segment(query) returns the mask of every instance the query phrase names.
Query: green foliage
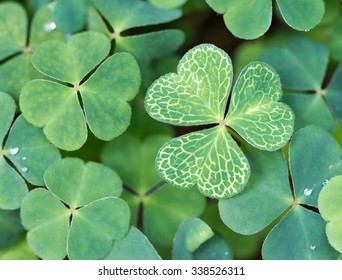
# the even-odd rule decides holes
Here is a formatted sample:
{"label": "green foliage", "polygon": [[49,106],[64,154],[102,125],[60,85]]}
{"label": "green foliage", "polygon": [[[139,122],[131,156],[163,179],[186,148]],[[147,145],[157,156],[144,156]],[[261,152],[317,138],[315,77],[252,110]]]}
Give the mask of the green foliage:
{"label": "green foliage", "polygon": [[81,0],[0,0],[0,260],[34,260],[39,259],[162,260],[299,259],[341,259],[342,245],[341,241],[342,111],[342,2],[337,0]]}
{"label": "green foliage", "polygon": [[155,244],[165,247],[171,247],[173,238],[180,223],[186,218],[199,216],[203,211],[205,207],[205,200],[195,189],[187,192],[177,189],[163,183],[155,170],[155,157],[160,146],[166,141],[170,139],[170,136],[160,135],[153,135],[142,141],[135,136],[125,135],[107,144],[102,154],[102,159],[105,164],[116,170],[125,184],[125,191],[123,196],[131,207],[132,215],[132,223],[136,225],[139,221],[139,216],[142,215],[142,222],[145,234]]}
{"label": "green foliage", "polygon": [[[272,0],[266,0],[259,1],[253,0],[206,0],[209,6],[216,12],[223,15],[225,24],[227,27],[236,37],[244,39],[255,39],[263,35],[270,28],[272,17]],[[301,31],[307,31],[319,24],[322,19],[324,12],[324,4],[323,0],[277,0],[278,7],[286,23],[294,29]],[[310,5],[310,9],[306,8]]]}
{"label": "green foliage", "polygon": [[[252,175],[249,183],[244,192],[234,198],[219,201],[220,214],[224,223],[236,232],[243,234],[252,234],[261,230],[271,223],[278,217],[282,218],[265,239],[262,252],[265,259],[336,259],[336,254],[327,241],[324,230],[324,222],[318,213],[309,210],[308,206],[313,207],[317,210],[317,200],[319,192],[329,179],[342,171],[341,160],[341,151],[339,146],[329,134],[320,128],[311,126],[302,129],[295,133],[291,141],[289,149],[289,164],[292,186],[290,186],[287,167],[283,153],[279,151],[268,153],[256,150],[248,146],[244,146],[244,151],[250,159]],[[316,154],[319,148],[321,154]]]}
{"label": "green foliage", "polygon": [[124,237],[129,228],[130,211],[126,203],[118,198],[122,191],[120,178],[114,171],[99,164],[90,162],[86,164],[79,159],[65,158],[51,165],[46,172],[44,177],[48,190],[39,188],[32,191],[25,197],[21,210],[21,217],[23,225],[28,231],[27,240],[34,253],[44,259],[63,259],[66,255],[71,259],[99,259],[107,255],[111,249],[113,240],[118,240]]}
{"label": "green foliage", "polygon": [[[324,46],[316,42],[300,37],[290,37],[279,47],[268,49],[262,54],[261,59],[275,68],[279,74],[283,86],[289,90],[289,93],[284,95],[284,102],[291,106],[296,115],[296,120],[295,129],[297,130],[308,125],[315,125],[320,126],[328,131],[332,132],[334,128],[334,120],[330,108],[332,108],[339,121],[342,117],[341,102],[337,97],[339,93],[339,86],[341,79],[341,72],[340,68],[337,69],[334,76],[324,90],[322,85],[325,73],[328,65],[329,55],[328,49]],[[308,91],[316,94],[303,94]]]}
{"label": "green foliage", "polygon": [[15,104],[13,99],[7,94],[0,92],[0,107],[5,109],[0,111],[0,118],[2,121],[0,125],[0,143],[4,143],[0,147],[0,209],[5,209],[10,210],[19,208],[22,200],[28,191],[25,180],[31,184],[38,186],[44,185],[43,176],[47,167],[60,158],[59,151],[48,142],[40,129],[34,127],[27,122],[23,116],[19,116],[12,124],[15,112]]}
{"label": "green foliage", "polygon": [[[44,133],[51,142],[58,147],[65,150],[75,150],[80,148],[85,142],[87,138],[87,124],[95,136],[103,140],[111,140],[124,132],[128,126],[130,121],[131,110],[127,102],[133,99],[138,91],[140,84],[140,72],[134,58],[129,53],[119,53],[108,58],[98,67],[94,73],[90,72],[107,56],[110,49],[110,42],[104,35],[94,32],[76,34],[65,44],[58,41],[51,41],[44,44],[33,55],[32,61],[36,68],[47,76],[69,84],[64,84],[46,80],[36,80],[29,83],[23,89],[20,100],[20,106],[25,117],[33,124],[39,127],[44,127]],[[80,105],[79,97],[83,101]]]}
{"label": "green foliage", "polygon": [[326,226],[326,233],[329,241],[332,246],[341,253],[342,251],[342,224],[341,220],[342,212],[342,202],[341,204],[342,196],[342,176],[336,176],[329,181],[326,185],[321,192],[319,196],[318,205],[320,212],[324,220],[328,222]]}
{"label": "green foliage", "polygon": [[240,75],[235,85],[232,95],[232,100],[226,117],[225,110],[232,82],[232,66],[229,56],[219,48],[208,44],[204,44],[194,48],[186,53],[179,63],[177,74],[171,73],[163,76],[154,82],[148,90],[146,98],[146,110],[155,119],[175,125],[188,125],[219,124],[212,128],[188,134],[172,140],[164,145],[158,153],[156,161],[157,168],[161,176],[167,181],[181,188],[190,188],[195,185],[206,196],[216,198],[227,198],[235,195],[242,191],[248,180],[250,173],[248,161],[228,132],[226,126],[233,128],[243,138],[252,145],[260,149],[271,151],[279,149],[286,144],[292,134],[294,118],[293,113],[287,105],[277,102],[282,95],[280,82],[276,72],[266,64],[255,62],[246,66]]}
{"label": "green foliage", "polygon": [[27,35],[28,29],[28,18],[23,7],[14,2],[6,2],[0,4],[0,55],[0,90],[10,94],[18,102],[21,89],[25,84],[34,79],[42,77],[37,70],[32,66],[31,61],[32,52],[44,41],[54,39],[63,39],[64,35],[60,32],[55,30],[51,17],[51,13],[47,7],[44,7],[37,12],[32,20],[29,30],[29,35]]}

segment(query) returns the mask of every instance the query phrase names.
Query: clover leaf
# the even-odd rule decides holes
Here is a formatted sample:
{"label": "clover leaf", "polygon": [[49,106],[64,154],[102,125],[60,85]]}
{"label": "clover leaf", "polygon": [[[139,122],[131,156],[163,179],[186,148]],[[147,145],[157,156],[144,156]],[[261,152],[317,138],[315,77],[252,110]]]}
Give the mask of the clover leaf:
{"label": "clover leaf", "polygon": [[286,144],[292,133],[293,129],[294,115],[288,106],[278,101],[282,95],[280,82],[277,73],[267,64],[256,62],[247,65],[241,73],[235,85],[227,115],[224,116],[232,82],[232,67],[230,58],[225,52],[213,45],[204,44],[193,48],[183,56],[178,65],[178,73],[171,73],[163,76],[154,82],[148,90],[145,101],[146,109],[150,116],[160,121],[181,126],[193,125],[218,124],[214,127],[191,133],[174,139],[164,145],[159,151],[156,161],[157,168],[162,178],[176,186],[185,189],[195,186],[206,196],[216,198],[227,198],[235,195],[242,191],[247,182],[250,175],[249,165],[246,157],[228,132],[226,126],[232,128],[250,144],[260,149],[271,151],[277,150]]}
{"label": "clover leaf", "polygon": [[24,231],[23,226],[22,228],[20,220],[19,211],[17,210],[13,211],[3,210],[0,209],[0,229],[1,227],[0,236],[0,251],[16,243],[21,237]]}
{"label": "clover leaf", "polygon": [[[262,54],[261,59],[275,68],[279,74],[283,87],[290,90],[288,94],[284,94],[284,102],[291,106],[296,115],[295,129],[297,130],[308,125],[315,125],[320,126],[328,131],[332,132],[334,125],[333,116],[330,109],[331,107],[342,124],[342,100],[339,93],[339,87],[342,73],[341,67],[337,68],[335,74],[328,85],[324,90],[322,85],[328,64],[329,56],[329,52],[327,48],[319,43],[305,38],[295,36],[291,36],[279,47],[271,48],[267,50]],[[306,92],[311,94],[302,94]]]}
{"label": "clover leaf", "polygon": [[26,239],[24,239],[4,249],[0,250],[0,260],[37,260],[37,258],[30,248],[29,247],[26,241]]}
{"label": "clover leaf", "polygon": [[47,7],[44,7],[35,14],[31,23],[29,37],[27,34],[28,26],[28,19],[24,8],[20,5],[14,2],[0,3],[0,86],[0,90],[9,93],[18,102],[21,90],[23,86],[33,79],[40,78],[41,74],[32,66],[31,61],[32,52],[43,42],[49,39],[63,39],[65,35],[56,30],[51,19],[51,13]]}
{"label": "clover leaf", "polygon": [[92,32],[84,32],[71,37],[67,44],[59,41],[50,41],[40,46],[33,55],[32,62],[39,71],[52,78],[59,80],[60,82],[44,80],[35,80],[27,84],[23,89],[20,101],[20,106],[24,115],[33,125],[44,128],[45,136],[56,146],[65,150],[75,150],[80,148],[85,142],[87,138],[87,124],[95,136],[103,140],[111,140],[125,131],[130,121],[131,109],[127,102],[133,99],[138,91],[140,84],[140,75],[139,68],[134,58],[129,53],[119,53],[113,55],[103,62],[88,79],[88,75],[108,54],[110,47],[110,42],[103,34]]}
{"label": "clover leaf", "polygon": [[126,203],[117,197],[122,193],[121,181],[117,174],[110,169],[98,163],[90,162],[86,164],[78,158],[65,158],[51,165],[44,174],[47,189],[39,188],[30,192],[23,201],[21,212],[22,225],[28,230],[27,239],[30,246],[37,255],[44,259],[62,259],[67,255],[69,259],[97,259],[105,257],[110,251],[113,245],[113,241],[123,238],[129,229],[130,212]]}
{"label": "clover leaf", "polygon": [[142,215],[142,224],[144,232],[153,244],[167,247],[172,245],[172,241],[179,225],[186,218],[199,216],[203,211],[205,207],[205,199],[195,190],[189,191],[186,196],[181,190],[174,190],[173,187],[162,182],[158,174],[155,169],[155,157],[160,146],[166,141],[170,139],[170,136],[160,135],[152,135],[140,141],[136,136],[126,134],[108,143],[104,149],[101,157],[104,163],[118,172],[125,185],[125,189],[123,197],[131,207],[132,215],[132,221],[135,225],[139,222],[138,217]]}
{"label": "clover leaf", "polygon": [[[337,259],[336,253],[329,244],[324,231],[325,224],[317,209],[317,198],[322,188],[331,177],[341,173],[342,169],[341,160],[341,151],[339,145],[330,134],[318,127],[310,126],[299,130],[293,135],[289,150],[289,171],[282,151],[270,153],[259,151],[249,146],[244,146],[244,150],[250,160],[252,174],[245,191],[238,196],[225,200],[220,200],[219,207],[221,219],[231,229],[241,234],[253,234],[260,231],[269,225],[279,217],[281,219],[270,232],[264,241],[262,253],[264,259]],[[292,184],[288,181],[290,173]],[[319,148],[320,153],[316,153]]]}
{"label": "clover leaf", "polygon": [[[177,50],[184,41],[184,33],[178,30],[170,30],[156,31],[143,34],[133,35],[125,35],[125,33],[133,28],[159,24],[171,21],[181,16],[181,11],[176,9],[164,9],[158,8],[145,1],[139,0],[124,0],[126,1],[114,0],[110,1],[104,0],[94,0],[94,5],[96,9],[90,9],[89,14],[89,30],[101,32],[107,35],[110,39],[115,40],[115,52],[123,51],[133,54],[140,66],[144,69],[143,73],[149,69],[147,67],[151,60],[165,56]],[[110,26],[108,26],[103,20],[104,17]]]}
{"label": "clover leaf", "polygon": [[336,176],[329,181],[322,190],[319,195],[318,202],[318,207],[323,218],[327,222],[326,229],[326,233],[329,241],[332,246],[342,254],[342,202],[342,176]]}
{"label": "clover leaf", "polygon": [[60,158],[59,151],[48,142],[41,130],[33,126],[26,121],[24,117],[20,115],[12,124],[14,117],[16,107],[13,99],[8,94],[0,92],[0,107],[2,108],[0,112],[0,173],[0,209],[5,209],[10,210],[19,208],[22,200],[28,191],[25,180],[34,185],[41,186],[44,184],[43,177],[45,171],[48,166]]}
{"label": "clover leaf", "polygon": [[[272,17],[272,0],[253,1],[247,0],[206,0],[207,4],[216,12],[223,15],[225,24],[230,31],[236,37],[244,39],[255,39],[263,35],[270,28]],[[324,0],[277,0],[278,7],[286,23],[294,29],[301,31],[307,31],[319,24],[322,19],[324,12]],[[310,9],[306,8],[310,5]]]}
{"label": "clover leaf", "polygon": [[175,236],[174,240],[172,256],[173,260],[228,260],[232,259],[232,256],[230,248],[226,242],[220,237],[216,235],[206,223],[201,220],[197,218],[191,218],[184,221],[179,227]]}
{"label": "clover leaf", "polygon": [[130,230],[126,236],[122,239],[114,242],[114,245],[111,252],[107,255],[105,259],[112,260],[160,260],[161,258],[157,252],[144,234],[135,227],[133,225]]}

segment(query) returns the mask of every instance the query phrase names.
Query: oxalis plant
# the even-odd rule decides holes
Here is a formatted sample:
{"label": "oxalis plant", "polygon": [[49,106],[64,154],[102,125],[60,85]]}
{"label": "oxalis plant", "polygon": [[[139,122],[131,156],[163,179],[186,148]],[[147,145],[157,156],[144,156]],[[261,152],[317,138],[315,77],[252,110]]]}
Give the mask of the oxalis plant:
{"label": "oxalis plant", "polygon": [[341,33],[342,5],[340,0],[255,1],[211,0],[26,0],[28,1],[0,1],[0,259],[143,260],[318,259],[342,260],[342,164],[341,157],[342,133],[341,124],[342,100]]}

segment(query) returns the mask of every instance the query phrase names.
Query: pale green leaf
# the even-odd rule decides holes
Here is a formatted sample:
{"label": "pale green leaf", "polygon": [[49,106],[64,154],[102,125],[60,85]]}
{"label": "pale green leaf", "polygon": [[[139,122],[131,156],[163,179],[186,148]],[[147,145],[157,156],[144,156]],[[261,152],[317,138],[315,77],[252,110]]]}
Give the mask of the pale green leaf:
{"label": "pale green leaf", "polygon": [[214,123],[218,123],[223,120],[227,101],[232,81],[232,67],[230,58],[225,52],[213,45],[208,44],[204,44],[193,48],[185,54],[179,63],[177,74],[173,73],[164,75],[154,82],[148,90],[145,102],[148,113],[157,120],[177,125],[196,125]]}
{"label": "pale green leaf", "polygon": [[76,158],[66,158],[51,165],[46,172],[44,178],[49,190],[59,197],[64,202],[75,209],[82,206],[104,197],[115,196],[115,197],[120,196],[122,192],[121,181],[116,172],[100,164],[92,162],[85,163],[81,160]]}
{"label": "pale green leaf", "polygon": [[118,53],[108,58],[86,82],[81,85],[80,92],[83,100],[84,110],[89,127],[95,136],[103,140],[111,140],[124,132],[130,124],[131,108],[127,102],[132,100],[138,92],[141,80],[139,67],[133,56],[127,53]]}
{"label": "pale green leaf", "polygon": [[159,260],[161,259],[157,252],[149,241],[146,236],[141,233],[138,229],[132,226],[130,230],[126,236],[122,239],[114,242],[114,245],[111,251],[104,259],[111,260]]}
{"label": "pale green leaf", "polygon": [[72,88],[54,82],[42,80],[36,80],[29,83],[23,88],[20,100],[20,106],[24,116],[29,122],[38,127],[44,127],[44,133],[50,142],[59,148],[66,150],[75,150],[81,147],[85,142],[87,138],[87,129],[84,116],[79,103],[77,92]]}
{"label": "pale green leaf", "polygon": [[196,186],[200,192],[209,197],[218,198],[227,198],[235,195],[242,191],[248,180],[250,172],[248,161],[236,143],[231,137],[227,131],[225,126],[217,126],[213,128],[191,133],[172,140],[164,145],[160,150],[157,156],[156,162],[157,168],[161,176],[167,181],[180,188],[189,188]]}
{"label": "pale green leaf", "polygon": [[24,230],[21,224],[19,213],[19,211],[15,210],[16,211],[1,210],[0,208],[0,229],[1,227],[0,236],[0,260],[2,257],[2,253],[4,248],[5,250],[13,244],[14,244],[20,239],[22,235]]}
{"label": "pale green leaf", "polygon": [[278,102],[282,94],[280,81],[278,75],[271,67],[266,64],[258,62],[253,62],[246,66],[241,73],[235,85],[230,106],[226,119],[227,124],[236,131],[250,144],[262,150],[273,151],[283,147],[288,141],[293,133],[294,121],[294,115],[291,109],[283,103]]}
{"label": "pale green leaf", "polygon": [[324,14],[325,9],[324,8],[324,0],[277,0],[278,5],[281,13],[284,19],[288,25],[297,30],[304,31],[308,31],[313,28],[320,23]]}
{"label": "pale green leaf", "polygon": [[0,250],[0,260],[35,260],[39,259],[37,257],[29,247],[27,243],[26,238],[15,244],[3,250]]}
{"label": "pale green leaf", "polygon": [[327,235],[329,243],[337,250],[342,254],[342,176],[336,176],[330,180],[328,184],[323,188],[319,195],[318,201],[318,205],[320,213],[325,221],[327,221],[326,230]]}

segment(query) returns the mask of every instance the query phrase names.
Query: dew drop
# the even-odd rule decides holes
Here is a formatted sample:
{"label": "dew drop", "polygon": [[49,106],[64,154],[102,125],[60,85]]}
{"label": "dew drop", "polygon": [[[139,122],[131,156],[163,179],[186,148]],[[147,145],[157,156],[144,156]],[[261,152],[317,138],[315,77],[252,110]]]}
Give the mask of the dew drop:
{"label": "dew drop", "polygon": [[13,148],[11,148],[9,152],[10,152],[11,155],[15,155],[18,154],[19,150],[19,148],[17,147]]}
{"label": "dew drop", "polygon": [[309,29],[305,29],[304,32],[309,32],[311,30]]}
{"label": "dew drop", "polygon": [[27,160],[27,157],[22,157],[22,160],[25,161]]}
{"label": "dew drop", "polygon": [[56,29],[56,24],[53,22],[49,22],[45,24],[44,25],[44,31],[46,32],[50,32]]}
{"label": "dew drop", "polygon": [[323,181],[322,184],[324,186],[328,184],[329,180],[327,180],[327,179]]}
{"label": "dew drop", "polygon": [[50,11],[54,11],[55,7],[57,3],[57,1],[54,1],[52,2],[47,5]]}
{"label": "dew drop", "polygon": [[22,167],[21,170],[24,174],[25,173],[28,171],[28,168],[26,167]]}
{"label": "dew drop", "polygon": [[227,256],[228,254],[228,252],[224,252],[224,255]]}
{"label": "dew drop", "polygon": [[310,245],[310,248],[312,251],[316,249],[316,246],[314,245]]}
{"label": "dew drop", "polygon": [[306,196],[310,196],[312,194],[313,190],[308,188],[307,187],[304,191],[304,195]]}

